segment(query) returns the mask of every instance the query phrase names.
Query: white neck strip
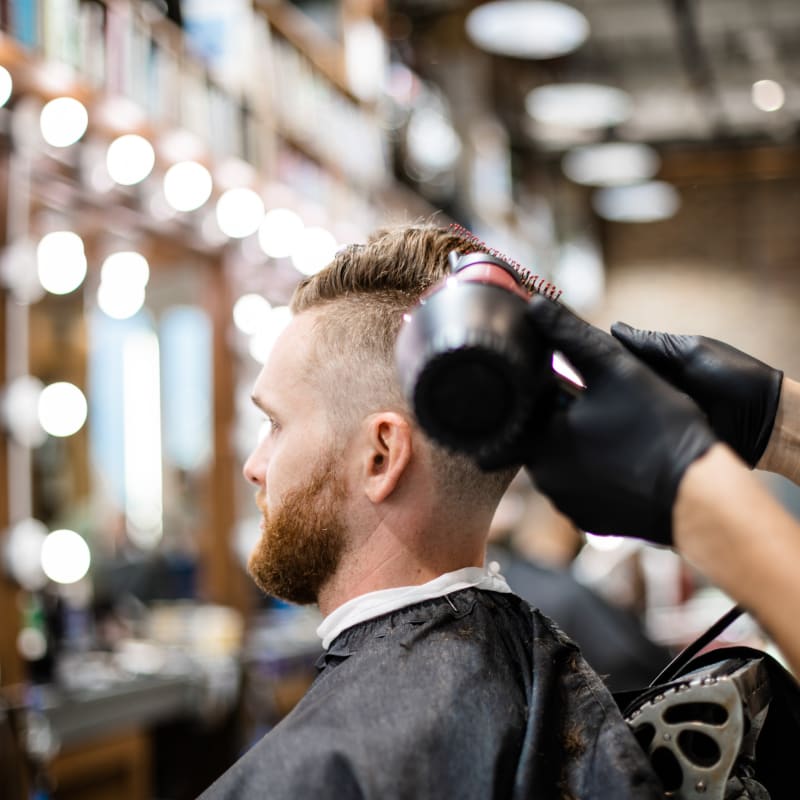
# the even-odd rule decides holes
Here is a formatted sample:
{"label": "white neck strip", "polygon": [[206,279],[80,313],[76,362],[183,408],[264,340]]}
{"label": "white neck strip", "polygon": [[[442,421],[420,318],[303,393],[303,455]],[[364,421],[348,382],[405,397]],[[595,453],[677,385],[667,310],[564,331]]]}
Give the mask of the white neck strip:
{"label": "white neck strip", "polygon": [[463,589],[470,588],[507,593],[512,592],[505,579],[499,573],[499,565],[492,561],[487,568],[469,567],[444,574],[422,585],[398,587],[370,592],[352,599],[337,608],[323,620],[317,629],[317,633],[322,640],[322,648],[327,649],[335,638],[343,631],[359,623],[420,602],[441,597]]}

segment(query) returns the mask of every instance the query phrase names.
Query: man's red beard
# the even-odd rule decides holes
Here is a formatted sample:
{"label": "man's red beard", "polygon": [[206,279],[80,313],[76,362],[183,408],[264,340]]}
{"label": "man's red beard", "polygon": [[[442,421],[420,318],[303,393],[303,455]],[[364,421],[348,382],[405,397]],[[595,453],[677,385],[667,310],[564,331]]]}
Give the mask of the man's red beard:
{"label": "man's red beard", "polygon": [[265,593],[286,601],[299,604],[311,604],[317,602],[319,591],[335,572],[338,567],[346,543],[345,528],[341,520],[341,510],[346,494],[345,487],[335,471],[333,458],[329,455],[303,486],[286,493],[277,507],[264,509],[262,535],[249,559],[248,570],[256,583]]}

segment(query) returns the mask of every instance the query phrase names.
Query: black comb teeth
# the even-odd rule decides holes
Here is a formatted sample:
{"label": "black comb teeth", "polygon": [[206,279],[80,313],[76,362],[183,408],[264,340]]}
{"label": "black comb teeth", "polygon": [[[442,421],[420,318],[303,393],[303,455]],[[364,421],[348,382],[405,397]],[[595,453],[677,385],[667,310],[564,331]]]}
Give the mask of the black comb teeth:
{"label": "black comb teeth", "polygon": [[511,266],[517,273],[525,289],[530,293],[537,293],[557,301],[563,293],[555,285],[539,275],[534,274],[517,262],[495,248],[490,247],[473,233],[459,224],[451,223],[449,227],[456,234],[467,241],[472,245],[478,247],[480,251],[501,259]]}

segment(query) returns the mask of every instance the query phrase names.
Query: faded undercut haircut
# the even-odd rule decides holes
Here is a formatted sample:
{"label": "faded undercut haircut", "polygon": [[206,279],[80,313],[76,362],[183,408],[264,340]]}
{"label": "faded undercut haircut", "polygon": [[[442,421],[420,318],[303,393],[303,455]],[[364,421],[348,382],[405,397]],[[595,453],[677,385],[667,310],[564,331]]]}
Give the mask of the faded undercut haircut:
{"label": "faded undercut haircut", "polygon": [[[395,368],[394,345],[405,314],[417,303],[421,295],[449,272],[448,255],[453,250],[468,252],[473,248],[462,236],[433,224],[426,223],[380,229],[371,236],[366,244],[349,246],[341,250],[324,270],[303,280],[296,289],[290,306],[295,314],[312,309],[321,311],[315,327],[316,340],[309,378],[325,393],[335,430],[345,435],[367,415],[378,410],[396,410],[410,417],[410,409],[402,394]],[[490,503],[498,502],[517,469],[485,473],[470,459],[431,443],[431,458],[437,486],[453,500],[474,501],[479,497]]]}

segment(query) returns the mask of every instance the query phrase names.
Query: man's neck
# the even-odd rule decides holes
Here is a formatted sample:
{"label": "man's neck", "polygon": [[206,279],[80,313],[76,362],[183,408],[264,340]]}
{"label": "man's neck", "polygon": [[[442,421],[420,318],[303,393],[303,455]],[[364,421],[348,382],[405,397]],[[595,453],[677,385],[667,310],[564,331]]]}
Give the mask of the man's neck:
{"label": "man's neck", "polygon": [[322,588],[318,597],[319,610],[326,616],[344,603],[356,597],[378,590],[424,584],[446,573],[466,567],[482,567],[485,553],[485,535],[446,533],[432,531],[398,535],[390,528],[377,529],[359,544],[360,545],[345,553],[337,571]]}

